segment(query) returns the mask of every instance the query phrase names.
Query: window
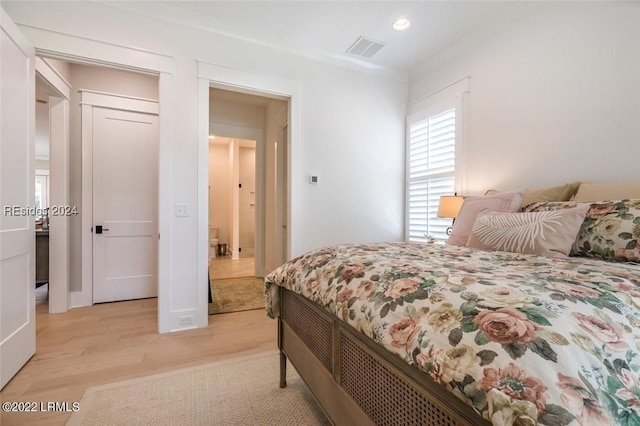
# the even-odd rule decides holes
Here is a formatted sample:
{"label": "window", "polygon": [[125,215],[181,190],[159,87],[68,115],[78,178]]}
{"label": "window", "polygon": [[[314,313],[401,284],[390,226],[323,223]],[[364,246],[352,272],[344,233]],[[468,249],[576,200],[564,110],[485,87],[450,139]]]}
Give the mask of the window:
{"label": "window", "polygon": [[446,229],[452,225],[452,218],[437,218],[438,205],[442,195],[453,195],[464,188],[462,160],[461,155],[463,120],[463,104],[466,100],[465,96],[468,91],[469,78],[465,77],[430,96],[409,106],[409,114],[407,119],[406,172],[406,208],[405,241],[425,242],[429,236],[441,241],[448,239]]}
{"label": "window", "polygon": [[36,220],[42,219],[42,217],[39,213],[43,212],[45,209],[49,208],[49,170],[36,170],[35,183],[35,205],[37,214]]}

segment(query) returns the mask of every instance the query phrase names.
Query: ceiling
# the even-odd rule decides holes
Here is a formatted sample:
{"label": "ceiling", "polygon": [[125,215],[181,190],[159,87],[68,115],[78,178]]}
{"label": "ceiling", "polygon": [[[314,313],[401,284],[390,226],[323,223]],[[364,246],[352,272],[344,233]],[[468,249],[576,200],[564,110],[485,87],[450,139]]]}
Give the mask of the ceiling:
{"label": "ceiling", "polygon": [[[133,11],[137,13],[275,47],[295,53],[327,60],[347,62],[370,68],[376,67],[393,71],[408,72],[459,42],[487,32],[492,27],[499,28],[515,9],[523,9],[527,2],[480,1],[279,1],[243,1],[103,2],[112,6]],[[387,44],[369,60],[344,53],[360,35]],[[411,27],[403,32],[392,30],[392,22],[399,17],[405,17],[411,20]]]}

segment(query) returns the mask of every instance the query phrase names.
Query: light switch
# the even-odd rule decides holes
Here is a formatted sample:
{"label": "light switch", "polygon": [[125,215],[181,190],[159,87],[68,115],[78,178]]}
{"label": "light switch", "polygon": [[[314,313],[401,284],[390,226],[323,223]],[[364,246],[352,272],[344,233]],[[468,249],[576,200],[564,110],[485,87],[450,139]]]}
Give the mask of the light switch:
{"label": "light switch", "polygon": [[185,204],[177,203],[175,206],[175,213],[176,217],[186,217],[190,216],[189,208],[189,204]]}

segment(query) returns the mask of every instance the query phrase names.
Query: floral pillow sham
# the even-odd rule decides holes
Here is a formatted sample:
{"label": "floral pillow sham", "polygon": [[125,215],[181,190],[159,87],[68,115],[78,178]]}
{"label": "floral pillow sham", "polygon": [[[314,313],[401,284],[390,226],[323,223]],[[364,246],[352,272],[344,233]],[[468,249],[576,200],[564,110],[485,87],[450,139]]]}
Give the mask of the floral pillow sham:
{"label": "floral pillow sham", "polygon": [[591,257],[611,261],[631,262],[640,263],[640,199],[624,199],[590,203],[562,202],[549,202],[535,203],[525,207],[524,212],[537,212],[571,208],[581,204],[589,206],[586,215],[571,251],[570,255]]}

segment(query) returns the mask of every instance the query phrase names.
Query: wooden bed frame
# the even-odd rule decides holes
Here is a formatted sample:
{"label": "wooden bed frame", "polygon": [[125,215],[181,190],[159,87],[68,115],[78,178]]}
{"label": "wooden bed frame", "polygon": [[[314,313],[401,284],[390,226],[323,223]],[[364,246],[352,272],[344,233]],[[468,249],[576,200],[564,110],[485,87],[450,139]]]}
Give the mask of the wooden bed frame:
{"label": "wooden bed frame", "polygon": [[312,302],[280,286],[280,315],[278,319],[278,346],[280,350],[280,387],[286,387],[286,362],[290,361],[308,386],[332,423],[336,425],[415,425],[446,426],[491,425],[488,421],[480,416],[470,407],[417,368],[408,364],[359,332],[345,322],[333,316]]}

